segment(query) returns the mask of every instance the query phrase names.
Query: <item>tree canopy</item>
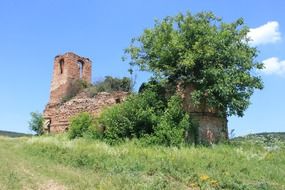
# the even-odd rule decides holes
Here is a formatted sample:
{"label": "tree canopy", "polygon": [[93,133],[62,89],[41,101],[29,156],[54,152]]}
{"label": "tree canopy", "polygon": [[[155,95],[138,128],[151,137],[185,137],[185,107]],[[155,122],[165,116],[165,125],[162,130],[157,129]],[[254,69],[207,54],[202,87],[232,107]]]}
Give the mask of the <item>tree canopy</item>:
{"label": "tree canopy", "polygon": [[32,112],[30,113],[31,115],[31,120],[29,122],[29,126],[30,130],[34,131],[37,135],[41,135],[45,132],[44,131],[43,127],[44,121],[42,114],[38,112]]}
{"label": "tree canopy", "polygon": [[132,89],[132,81],[131,79],[127,77],[123,77],[122,79],[110,76],[105,76],[105,79],[101,81],[98,81],[92,86],[96,87],[99,92],[110,92],[119,91],[130,92]]}
{"label": "tree canopy", "polygon": [[206,102],[208,106],[216,109],[226,115],[234,115],[243,116],[244,112],[250,103],[250,98],[255,89],[262,89],[263,85],[261,79],[256,73],[257,70],[263,68],[263,64],[255,60],[258,52],[256,48],[249,45],[250,40],[247,36],[249,29],[244,23],[242,17],[231,23],[222,22],[222,19],[216,16],[211,12],[204,12],[193,15],[189,12],[185,14],[179,14],[173,17],[167,17],[160,21],[156,21],[154,27],[149,29],[145,29],[141,36],[133,39],[131,44],[125,51],[127,56],[129,56],[131,66],[138,66],[140,70],[152,72],[157,80],[166,80],[171,83],[176,84],[193,85],[195,89],[191,95],[195,104],[198,105],[202,102]]}

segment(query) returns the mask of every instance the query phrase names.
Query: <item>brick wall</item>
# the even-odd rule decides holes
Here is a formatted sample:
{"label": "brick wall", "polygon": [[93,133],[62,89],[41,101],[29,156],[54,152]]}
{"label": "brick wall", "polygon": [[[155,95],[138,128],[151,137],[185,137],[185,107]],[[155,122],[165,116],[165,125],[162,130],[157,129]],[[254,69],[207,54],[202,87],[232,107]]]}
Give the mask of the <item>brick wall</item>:
{"label": "brick wall", "polygon": [[198,127],[197,133],[198,131],[197,141],[200,143],[204,143],[209,144],[216,143],[223,140],[228,139],[228,135],[227,120],[226,115],[225,117],[219,116],[218,111],[212,108],[209,108],[206,103],[202,104],[199,106],[194,106],[193,102],[191,98],[191,94],[194,90],[194,88],[191,84],[187,86],[182,88],[183,87],[178,86],[178,91],[181,95],[183,99],[183,106],[186,111],[190,114],[190,117],[194,120],[194,124]]}
{"label": "brick wall", "polygon": [[53,105],[55,104],[48,104],[44,112],[44,117],[46,120],[50,120],[49,129],[46,126],[46,130],[48,130],[52,133],[56,133],[66,131],[68,128],[69,122],[72,116],[76,115],[82,112],[88,112],[95,116],[97,116],[106,108],[125,100],[129,93],[125,92],[121,92],[105,93],[107,92],[98,93],[95,97],[91,98],[83,92],[75,97],[68,101],[63,104]]}

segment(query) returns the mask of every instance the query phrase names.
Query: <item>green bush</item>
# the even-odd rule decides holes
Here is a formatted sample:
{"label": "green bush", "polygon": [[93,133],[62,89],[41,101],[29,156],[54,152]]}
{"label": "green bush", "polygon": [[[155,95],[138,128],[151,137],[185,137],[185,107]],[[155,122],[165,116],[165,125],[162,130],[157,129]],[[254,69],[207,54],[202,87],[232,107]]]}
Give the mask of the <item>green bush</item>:
{"label": "green bush", "polygon": [[29,122],[29,127],[32,131],[36,132],[37,135],[42,135],[44,133],[43,124],[43,117],[41,113],[37,112],[32,112],[31,115],[31,120]]}
{"label": "green bush", "polygon": [[138,139],[143,144],[157,144],[169,146],[178,146],[186,142],[189,142],[189,136],[191,141],[195,140],[193,131],[193,126],[190,120],[190,116],[183,110],[181,97],[178,95],[171,96],[171,94],[166,95],[166,89],[163,84],[155,82],[146,85],[140,94],[134,94],[128,97],[127,100],[120,104],[108,108],[101,113],[100,117],[95,120],[89,113],[82,113],[72,118],[69,131],[69,138],[72,139],[79,137],[84,137],[94,139],[100,138],[111,144],[116,144],[124,141],[128,139]]}
{"label": "green bush", "polygon": [[114,77],[108,76],[106,76],[104,80],[96,82],[90,87],[85,90],[89,93],[90,98],[91,97],[94,97],[97,93],[102,92],[113,92],[118,91],[131,92],[133,84],[131,79],[127,77],[123,77],[122,79]]}
{"label": "green bush", "polygon": [[167,107],[160,119],[160,121],[155,129],[153,137],[155,145],[156,144],[163,144],[169,146],[177,146],[185,142],[184,135],[185,135],[185,131],[189,129],[191,127],[190,122],[189,116],[182,108],[182,99],[177,95],[173,95],[168,102],[168,103]]}
{"label": "green bush", "polygon": [[164,108],[163,102],[159,98],[156,93],[149,91],[144,93],[130,96],[124,103],[117,105],[106,110],[102,113],[99,119],[99,123],[105,128],[103,136],[108,142],[113,143],[119,141],[121,141],[126,138],[139,138],[147,134],[152,134],[154,131],[153,127],[157,124],[160,113]]}
{"label": "green bush", "polygon": [[137,138],[144,143],[151,144],[159,144],[169,146],[177,146],[185,142],[185,137],[186,131],[190,131],[192,126],[188,115],[183,111],[181,98],[177,95],[172,96],[166,104],[164,101],[164,97],[159,96],[155,91],[146,90],[138,95],[133,95],[127,99],[124,103],[117,105],[106,110],[101,115],[97,124],[104,128],[102,136],[108,143],[114,144],[128,139]]}
{"label": "green bush", "polygon": [[92,135],[96,133],[94,129],[95,129],[95,123],[94,119],[92,115],[86,112],[83,112],[73,117],[71,120],[69,128],[68,135],[70,139],[74,139],[78,137],[82,137],[85,135]]}

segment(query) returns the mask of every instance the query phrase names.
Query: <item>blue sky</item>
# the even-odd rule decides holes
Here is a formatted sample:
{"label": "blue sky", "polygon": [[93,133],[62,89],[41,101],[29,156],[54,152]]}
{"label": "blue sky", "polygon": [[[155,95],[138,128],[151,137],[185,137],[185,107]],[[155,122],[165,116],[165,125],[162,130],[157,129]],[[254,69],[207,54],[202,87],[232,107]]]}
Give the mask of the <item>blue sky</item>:
{"label": "blue sky", "polygon": [[[285,131],[285,98],[285,15],[284,11],[285,1],[279,0],[264,1],[256,0],[242,0],[238,1],[218,0],[207,0],[199,1],[183,0],[179,1],[169,0],[74,0],[27,0],[23,1],[9,0],[0,2],[0,79],[1,88],[0,99],[0,130],[6,130],[24,132],[29,132],[28,123],[32,111],[43,111],[45,105],[48,101],[53,60],[55,56],[68,51],[72,51],[82,56],[89,57],[93,62],[93,80],[97,80],[107,75],[120,77],[129,75],[127,71],[129,67],[127,63],[122,62],[123,49],[129,46],[131,38],[140,35],[145,28],[152,27],[155,19],[160,19],[166,16],[176,15],[179,11],[183,13],[187,11],[194,13],[202,11],[212,11],[218,16],[222,17],[227,22],[231,22],[240,17],[244,18],[247,25],[252,29],[250,35],[253,40],[252,45],[257,46],[260,52],[257,59],[266,63],[266,69],[260,73],[263,79],[265,87],[263,91],[256,91],[251,100],[252,104],[246,112],[244,118],[229,117],[229,129],[235,129],[236,136],[255,132],[272,131]],[[148,78],[147,74],[138,72],[137,85]]]}

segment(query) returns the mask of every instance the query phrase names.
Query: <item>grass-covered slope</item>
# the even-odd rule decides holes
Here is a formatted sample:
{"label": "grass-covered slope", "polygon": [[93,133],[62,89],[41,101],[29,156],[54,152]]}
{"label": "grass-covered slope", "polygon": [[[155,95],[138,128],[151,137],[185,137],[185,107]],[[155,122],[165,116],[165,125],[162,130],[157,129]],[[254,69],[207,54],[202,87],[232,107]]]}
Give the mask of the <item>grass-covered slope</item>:
{"label": "grass-covered slope", "polygon": [[285,142],[274,137],[255,137],[251,136],[241,139],[234,140],[231,144],[208,147],[193,147],[171,148],[157,146],[151,147],[144,147],[137,145],[134,141],[115,146],[111,146],[101,142],[81,139],[70,141],[63,135],[54,137],[42,137],[8,138],[0,137],[0,189],[77,189],[174,189],[245,189],[285,189]]}

